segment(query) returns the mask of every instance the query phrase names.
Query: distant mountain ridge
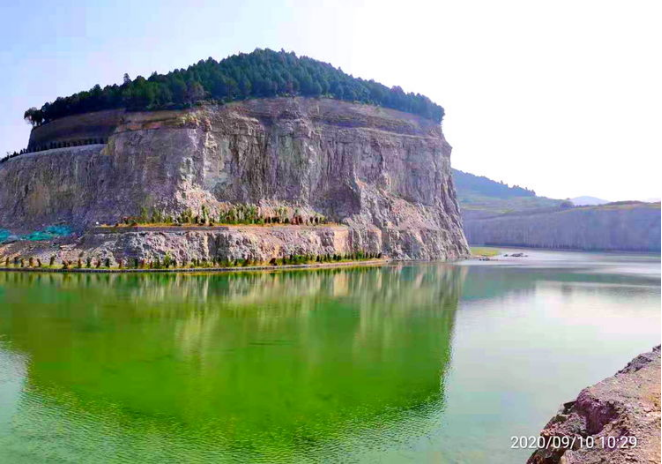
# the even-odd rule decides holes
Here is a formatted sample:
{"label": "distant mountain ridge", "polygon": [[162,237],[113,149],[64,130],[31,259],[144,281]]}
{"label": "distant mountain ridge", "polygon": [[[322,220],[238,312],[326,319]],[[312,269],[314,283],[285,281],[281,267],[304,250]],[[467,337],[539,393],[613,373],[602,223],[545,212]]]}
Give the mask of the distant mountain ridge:
{"label": "distant mountain ridge", "polygon": [[578,196],[580,197],[571,198],[570,201],[576,206],[590,206],[601,205],[605,204],[610,203],[610,201],[590,196]]}
{"label": "distant mountain ridge", "polygon": [[533,210],[559,207],[563,201],[537,196],[534,190],[518,186],[519,185],[510,186],[502,182],[498,182],[483,176],[476,175],[452,168],[452,172],[458,200],[462,209],[463,218],[488,217],[519,211]]}
{"label": "distant mountain ridge", "polygon": [[511,187],[502,182],[497,182],[484,176],[479,176],[459,170],[453,169],[453,173],[456,189],[460,191],[471,192],[475,194],[495,197],[500,198],[527,197],[536,196],[535,191],[531,190],[515,185]]}

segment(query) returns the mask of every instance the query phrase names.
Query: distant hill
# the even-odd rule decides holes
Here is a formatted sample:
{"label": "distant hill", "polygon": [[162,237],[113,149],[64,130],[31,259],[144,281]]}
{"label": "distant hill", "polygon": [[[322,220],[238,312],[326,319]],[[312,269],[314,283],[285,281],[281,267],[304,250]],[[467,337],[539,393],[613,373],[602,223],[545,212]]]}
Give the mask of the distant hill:
{"label": "distant hill", "polygon": [[592,206],[601,205],[609,203],[610,201],[590,196],[578,196],[580,197],[571,198],[570,201],[576,206]]}
{"label": "distant hill", "polygon": [[457,190],[462,191],[470,192],[474,194],[504,199],[518,197],[530,197],[535,196],[535,191],[520,187],[516,185],[511,187],[504,183],[494,181],[484,176],[479,176],[454,169],[453,170],[455,185]]}
{"label": "distant hill", "polygon": [[559,200],[536,196],[535,191],[515,185],[510,186],[502,182],[498,182],[484,177],[454,169],[452,171],[458,200],[462,209],[462,213],[464,218],[489,217],[514,212],[559,207],[563,200]]}

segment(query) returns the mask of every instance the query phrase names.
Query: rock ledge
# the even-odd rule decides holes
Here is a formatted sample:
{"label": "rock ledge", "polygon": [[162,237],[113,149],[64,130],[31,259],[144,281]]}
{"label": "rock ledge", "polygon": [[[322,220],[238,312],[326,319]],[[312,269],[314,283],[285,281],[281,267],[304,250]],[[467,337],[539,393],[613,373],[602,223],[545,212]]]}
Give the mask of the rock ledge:
{"label": "rock ledge", "polygon": [[[550,447],[536,450],[527,462],[531,464],[553,463],[574,464],[608,463],[612,464],[629,463],[660,463],[660,345],[650,352],[639,355],[624,368],[613,376],[581,391],[577,399],[563,405],[555,417],[546,426],[541,433],[548,443],[550,437],[569,437],[576,438],[573,449]],[[595,443],[593,447],[578,445],[580,438],[586,443],[587,437]],[[636,437],[637,443],[635,447],[620,446],[628,444],[628,437]],[[609,442],[616,446],[602,446]]]}

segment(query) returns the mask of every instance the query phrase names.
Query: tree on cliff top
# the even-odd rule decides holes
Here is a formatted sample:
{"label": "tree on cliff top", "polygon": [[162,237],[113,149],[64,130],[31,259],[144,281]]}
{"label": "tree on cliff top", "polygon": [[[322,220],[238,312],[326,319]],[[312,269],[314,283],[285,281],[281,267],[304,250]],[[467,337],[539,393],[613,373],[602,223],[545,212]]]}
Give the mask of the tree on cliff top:
{"label": "tree on cliff top", "polygon": [[34,107],[32,107],[25,111],[24,115],[24,119],[28,122],[34,126],[41,124],[43,122],[44,118],[42,110],[40,110]]}
{"label": "tree on cliff top", "polygon": [[126,108],[130,110],[149,110],[169,108],[181,108],[197,104],[212,103],[222,103],[250,98],[285,96],[327,97],[381,106],[411,113],[439,122],[443,119],[444,109],[423,95],[405,92],[399,87],[389,88],[377,82],[356,78],[329,64],[306,57],[298,57],[292,52],[256,49],[253,53],[233,55],[219,62],[209,58],[183,69],[174,70],[166,74],[153,73],[148,80],[141,76],[133,80],[125,73],[122,85],[96,86],[88,91],[83,91],[67,97],[58,97],[54,102],[46,103],[39,109],[31,108],[25,112],[24,118],[34,126],[71,115],[116,108]]}

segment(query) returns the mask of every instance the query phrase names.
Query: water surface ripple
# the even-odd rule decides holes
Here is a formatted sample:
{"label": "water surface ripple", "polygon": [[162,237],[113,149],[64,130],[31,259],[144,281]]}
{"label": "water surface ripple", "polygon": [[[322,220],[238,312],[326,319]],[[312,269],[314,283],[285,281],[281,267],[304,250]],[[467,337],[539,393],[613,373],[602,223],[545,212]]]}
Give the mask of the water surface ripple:
{"label": "water surface ripple", "polygon": [[121,275],[0,273],[0,462],[450,462],[524,462],[529,452],[510,449],[510,435],[536,435],[562,402],[575,398],[580,389],[616,372],[633,356],[660,342],[660,256],[546,252],[537,251],[524,258],[487,262],[399,264],[385,267],[263,273]]}

